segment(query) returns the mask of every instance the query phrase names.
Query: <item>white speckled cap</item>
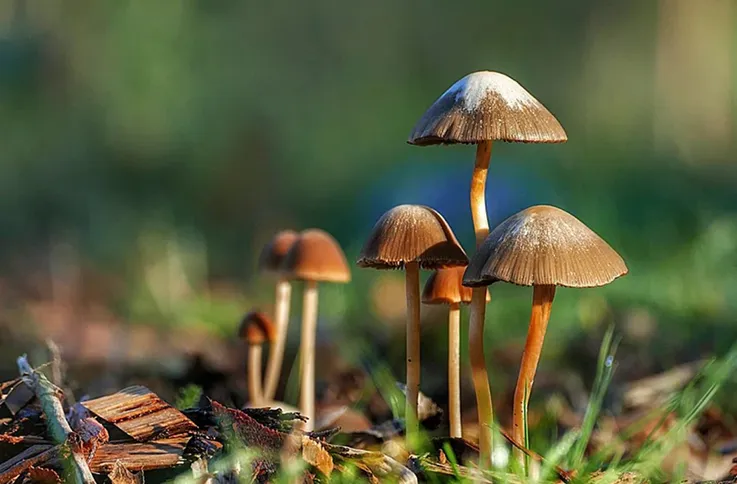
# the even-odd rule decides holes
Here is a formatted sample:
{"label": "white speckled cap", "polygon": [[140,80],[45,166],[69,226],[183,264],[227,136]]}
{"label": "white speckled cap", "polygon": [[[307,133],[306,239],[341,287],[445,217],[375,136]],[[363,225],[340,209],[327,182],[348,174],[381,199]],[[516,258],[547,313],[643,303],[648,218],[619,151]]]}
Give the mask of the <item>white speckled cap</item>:
{"label": "white speckled cap", "polygon": [[570,287],[592,287],[605,285],[628,272],[625,262],[607,243],[574,216],[558,208],[550,206],[533,206],[506,219],[492,231],[471,260],[463,278],[463,285],[473,287],[485,286],[497,281],[503,281],[525,286],[538,285],[556,285]]}
{"label": "white speckled cap", "polygon": [[557,119],[536,99],[517,82],[504,74],[488,71],[479,71],[466,76],[451,86],[426,112],[414,128],[408,140],[409,144],[420,145],[467,143],[476,144],[484,141],[495,140],[523,142],[557,143],[567,141],[567,135]]}

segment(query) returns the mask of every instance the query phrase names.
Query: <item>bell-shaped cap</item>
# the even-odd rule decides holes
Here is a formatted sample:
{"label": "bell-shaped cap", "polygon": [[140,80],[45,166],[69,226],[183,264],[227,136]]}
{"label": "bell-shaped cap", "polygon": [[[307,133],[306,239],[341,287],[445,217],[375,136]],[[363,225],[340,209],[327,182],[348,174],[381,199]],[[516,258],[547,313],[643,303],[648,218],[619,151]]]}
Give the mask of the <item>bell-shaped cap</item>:
{"label": "bell-shaped cap", "polygon": [[567,135],[557,119],[536,99],[517,82],[504,74],[488,71],[478,71],[470,74],[453,84],[426,112],[414,128],[408,140],[409,144],[422,145],[463,143],[476,144],[491,140],[523,142],[554,143],[567,141]]}
{"label": "bell-shaped cap", "polygon": [[259,270],[266,272],[278,272],[280,268],[285,256],[298,237],[297,232],[290,230],[284,230],[277,233],[263,248],[259,257],[258,266]]}
{"label": "bell-shaped cap", "polygon": [[264,313],[257,311],[251,311],[245,315],[240,324],[238,331],[239,337],[251,345],[260,345],[266,342],[271,342],[275,340],[276,334],[275,327],[270,319]]}
{"label": "bell-shaped cap", "polygon": [[291,278],[308,281],[346,283],[352,279],[345,256],[337,241],[328,233],[319,229],[309,229],[300,233],[298,238],[285,256],[281,269],[283,274]]}
{"label": "bell-shaped cap", "polygon": [[[422,303],[427,304],[470,304],[472,297],[472,289],[462,285],[462,279],[466,267],[462,266],[440,269],[431,274],[424,287],[422,295]],[[487,290],[486,295],[486,302],[490,301],[490,296]]]}
{"label": "bell-shaped cap", "polygon": [[361,267],[381,269],[401,269],[408,262],[418,262],[421,267],[427,269],[437,269],[446,267],[465,266],[469,260],[445,219],[435,209],[418,205],[400,205],[386,212],[376,223],[360,254],[357,264]]}
{"label": "bell-shaped cap", "polygon": [[524,286],[537,285],[556,285],[570,287],[592,287],[605,285],[628,272],[625,262],[607,243],[574,216],[558,208],[550,206],[532,206],[506,219],[492,231],[472,259],[464,275],[463,284],[472,287],[488,285],[499,280]]}

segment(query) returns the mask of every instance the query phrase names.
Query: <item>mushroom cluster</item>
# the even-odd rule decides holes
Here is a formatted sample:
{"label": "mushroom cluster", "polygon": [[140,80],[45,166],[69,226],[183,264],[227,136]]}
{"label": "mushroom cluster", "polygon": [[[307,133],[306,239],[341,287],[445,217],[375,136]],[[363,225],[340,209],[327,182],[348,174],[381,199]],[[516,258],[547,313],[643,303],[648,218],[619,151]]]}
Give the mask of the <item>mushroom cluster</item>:
{"label": "mushroom cluster", "polygon": [[[532,313],[514,396],[512,438],[523,446],[526,411],[557,286],[576,288],[602,286],[627,273],[627,268],[621,257],[602,239],[571,214],[552,206],[532,206],[506,219],[490,233],[485,198],[487,177],[493,141],[536,143],[559,143],[567,141],[567,134],[554,116],[516,81],[499,72],[482,71],[467,75],[449,88],[428,109],[412,131],[408,141],[411,145],[476,144],[476,154],[470,189],[470,203],[477,250],[469,260],[447,221],[435,209],[420,205],[401,205],[388,210],[375,224],[360,253],[357,264],[363,268],[404,270],[406,297],[406,440],[409,450],[417,450],[419,430],[417,413],[420,384],[420,304],[448,304],[448,382],[450,437],[462,438],[460,414],[461,376],[460,333],[461,321],[460,304],[470,304],[469,333],[469,356],[472,382],[476,398],[479,430],[480,467],[491,466],[492,444],[491,431],[494,421],[492,398],[484,351],[484,332],[486,305],[491,299],[486,287],[498,281],[533,287]],[[300,358],[301,371],[299,409],[308,419],[306,429],[312,429],[315,415],[315,339],[318,305],[318,282],[348,283],[351,277],[344,254],[334,238],[322,230],[312,229],[301,232],[281,231],[264,247],[258,264],[263,271],[277,275],[274,325],[261,313],[248,313],[240,330],[249,347],[248,386],[252,404],[272,404],[281,371],[288,324],[292,280],[304,281]],[[271,343],[263,388],[260,373],[262,344],[267,341]],[[420,269],[433,270],[420,296]]]}

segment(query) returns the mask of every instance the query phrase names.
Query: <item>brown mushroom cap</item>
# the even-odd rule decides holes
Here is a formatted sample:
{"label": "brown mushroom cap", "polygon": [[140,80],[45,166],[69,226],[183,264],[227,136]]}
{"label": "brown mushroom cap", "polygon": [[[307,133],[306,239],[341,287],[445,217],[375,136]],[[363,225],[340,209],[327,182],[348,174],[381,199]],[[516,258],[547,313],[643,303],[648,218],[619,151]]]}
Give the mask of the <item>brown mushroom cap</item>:
{"label": "brown mushroom cap", "polygon": [[558,208],[550,206],[533,206],[506,219],[492,231],[472,259],[463,278],[463,284],[472,287],[488,285],[499,280],[525,286],[536,285],[556,285],[570,287],[592,287],[605,285],[628,272],[625,262],[607,243],[574,216]]}
{"label": "brown mushroom cap", "polygon": [[[466,267],[462,266],[441,269],[432,272],[431,276],[427,280],[422,293],[422,304],[470,304],[472,297],[472,289],[462,285],[462,280]],[[490,296],[487,290],[486,297],[487,302],[490,301]]]}
{"label": "brown mushroom cap", "polygon": [[251,311],[245,315],[240,324],[238,331],[238,336],[249,344],[254,345],[260,345],[267,341],[270,342],[274,341],[276,336],[276,331],[275,327],[269,318],[265,314],[258,311]]}
{"label": "brown mushroom cap", "polygon": [[258,263],[258,268],[263,271],[268,272],[278,272],[285,256],[298,237],[297,232],[290,230],[284,230],[277,233],[263,248],[260,255]]}
{"label": "brown mushroom cap", "polygon": [[446,267],[465,266],[469,260],[445,219],[435,209],[418,205],[400,205],[386,212],[376,223],[360,254],[357,264],[361,267],[367,267],[379,269],[402,269],[407,262],[418,262],[421,267],[427,269],[437,269]]}
{"label": "brown mushroom cap", "polygon": [[347,283],[352,279],[345,256],[337,241],[328,233],[319,229],[309,229],[300,233],[298,238],[286,255],[281,268],[282,272],[288,276],[296,279],[323,282]]}
{"label": "brown mushroom cap", "polygon": [[567,135],[557,119],[536,99],[517,82],[504,74],[488,71],[478,71],[470,74],[455,83],[433,103],[413,129],[408,142],[415,145],[466,143],[478,144],[484,141],[494,140],[524,142],[555,143],[567,141]]}

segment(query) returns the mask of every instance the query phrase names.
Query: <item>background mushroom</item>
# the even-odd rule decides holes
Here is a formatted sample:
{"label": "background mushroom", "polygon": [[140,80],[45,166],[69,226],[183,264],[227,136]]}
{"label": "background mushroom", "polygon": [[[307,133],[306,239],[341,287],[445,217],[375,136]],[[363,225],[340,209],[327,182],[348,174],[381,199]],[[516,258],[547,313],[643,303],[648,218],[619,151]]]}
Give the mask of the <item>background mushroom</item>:
{"label": "background mushroom", "polygon": [[[489,230],[485,199],[485,188],[493,140],[550,143],[567,141],[567,135],[553,115],[517,82],[504,74],[488,71],[481,71],[469,74],[455,83],[433,103],[413,129],[408,142],[420,146],[463,143],[477,145],[475,164],[471,183],[470,200],[477,247],[481,244],[488,234]],[[489,426],[493,419],[491,395],[485,363],[483,343],[483,331],[485,315],[485,291],[475,290],[472,297],[469,333],[469,349],[481,432],[479,445],[482,465],[490,458],[491,446],[491,435]]]}
{"label": "background mushroom", "polygon": [[420,313],[419,268],[434,269],[466,265],[468,259],[448,224],[438,212],[429,207],[417,205],[400,205],[388,211],[377,221],[362,250],[357,263],[361,267],[380,269],[404,269],[406,277],[407,319],[406,360],[406,377],[407,391],[405,419],[408,445],[412,446],[419,428],[416,414],[420,382]]}
{"label": "background mushroom", "polygon": [[[422,303],[427,304],[445,304],[449,306],[448,321],[448,398],[450,437],[462,438],[461,409],[460,369],[460,303],[470,304],[472,293],[472,289],[462,285],[462,279],[465,267],[459,266],[454,268],[440,269],[432,273],[425,285],[422,296]],[[487,291],[486,301],[490,299]]]}
{"label": "background mushroom", "polygon": [[291,292],[291,282],[280,270],[284,257],[299,235],[291,230],[284,230],[276,234],[264,247],[259,258],[258,266],[260,270],[269,273],[277,274],[275,305],[274,313],[275,317],[275,339],[270,349],[266,369],[266,374],[264,384],[264,397],[268,402],[274,399],[280,378],[288,329]]}
{"label": "background mushroom", "polygon": [[304,426],[304,430],[312,430],[315,418],[315,344],[318,309],[318,282],[348,283],[351,277],[344,253],[335,239],[325,231],[317,229],[308,229],[301,233],[284,258],[282,270],[286,276],[304,281],[304,292],[300,350],[301,364],[300,412],[309,419]]}
{"label": "background mushroom", "polygon": [[270,319],[263,313],[256,311],[251,311],[244,316],[238,330],[238,336],[248,344],[247,381],[250,405],[253,406],[263,406],[267,400],[264,396],[261,377],[262,354],[262,350],[264,342],[273,342],[275,339],[275,329]]}
{"label": "background mushroom", "polygon": [[[556,286],[575,287],[589,287],[602,286],[627,273],[628,269],[620,256],[602,239],[571,214],[553,206],[533,206],[510,217],[494,229],[471,260],[463,280],[464,286],[481,287],[499,281],[533,287],[533,300],[530,324],[514,396],[512,436],[516,442],[523,443],[525,425],[524,418],[542,347]],[[523,459],[523,454],[518,452],[518,458]]]}

